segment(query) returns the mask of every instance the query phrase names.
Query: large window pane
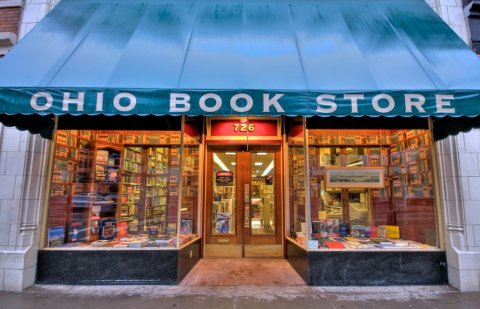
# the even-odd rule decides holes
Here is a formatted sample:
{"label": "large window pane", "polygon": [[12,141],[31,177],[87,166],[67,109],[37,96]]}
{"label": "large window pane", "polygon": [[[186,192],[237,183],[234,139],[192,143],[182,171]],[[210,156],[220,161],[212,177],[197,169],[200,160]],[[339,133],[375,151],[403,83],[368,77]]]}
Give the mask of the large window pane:
{"label": "large window pane", "polygon": [[117,248],[160,247],[175,248],[177,243],[179,192],[180,179],[182,175],[185,203],[181,205],[190,211],[181,212],[185,219],[181,230],[186,236],[181,239],[191,239],[194,233],[193,226],[198,199],[196,194],[198,185],[198,144],[184,148],[183,162],[185,166],[183,175],[180,174],[180,131],[113,131],[61,130],[56,132],[54,163],[47,223],[47,247],[110,247]]}
{"label": "large window pane", "polygon": [[[431,160],[429,135],[427,130],[309,130],[310,201],[311,207],[312,237],[319,240],[319,248],[327,248],[330,242],[340,242],[339,247],[354,248],[379,248],[383,247],[371,239],[387,238],[392,249],[398,246],[410,249],[423,249],[437,246],[437,238],[433,192],[433,174]],[[327,178],[331,173],[332,167],[349,176],[338,183],[337,187],[327,183]],[[373,170],[377,171],[379,185],[368,184],[366,174]]]}
{"label": "large window pane", "polygon": [[305,144],[304,137],[303,122],[293,122],[290,127],[288,139],[288,159],[289,181],[289,203],[290,207],[289,212],[289,227],[287,230],[287,236],[293,237],[300,245],[305,245],[305,237],[307,232],[306,219],[306,191],[305,187],[306,183],[305,158]]}

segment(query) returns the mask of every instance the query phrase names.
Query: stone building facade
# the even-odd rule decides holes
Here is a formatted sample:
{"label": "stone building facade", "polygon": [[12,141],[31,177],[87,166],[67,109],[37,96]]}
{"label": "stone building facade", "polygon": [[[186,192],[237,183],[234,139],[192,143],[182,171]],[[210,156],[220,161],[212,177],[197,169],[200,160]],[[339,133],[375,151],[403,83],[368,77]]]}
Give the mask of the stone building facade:
{"label": "stone building facade", "polygon": [[[43,139],[38,135],[33,135],[0,125],[0,290],[20,291],[34,284],[35,280],[37,252],[42,244],[41,238],[46,209],[46,186],[51,163],[50,160],[51,142]],[[439,169],[440,207],[438,222],[443,226],[441,236],[447,255],[449,284],[463,291],[480,291],[480,189],[480,130],[473,130],[454,137],[450,137],[436,144],[437,156]],[[12,33],[20,39],[27,34],[29,30],[45,16],[59,0],[0,0],[0,54],[2,49],[3,33]],[[470,44],[470,32],[462,0],[426,0],[434,9],[456,32],[464,41]],[[5,20],[14,21],[21,14],[20,25],[4,25]],[[16,40],[12,35],[10,40],[13,44]]]}

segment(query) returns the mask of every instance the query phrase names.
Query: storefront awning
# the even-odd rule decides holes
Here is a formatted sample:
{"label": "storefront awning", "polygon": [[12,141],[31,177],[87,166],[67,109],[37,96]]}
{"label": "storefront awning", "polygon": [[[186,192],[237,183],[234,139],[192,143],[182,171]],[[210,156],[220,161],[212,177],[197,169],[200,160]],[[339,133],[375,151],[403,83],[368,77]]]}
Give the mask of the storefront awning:
{"label": "storefront awning", "polygon": [[11,115],[151,115],[264,115],[362,117],[476,117],[480,115],[480,60],[423,0],[262,0],[169,0],[62,0],[0,63],[0,121]]}

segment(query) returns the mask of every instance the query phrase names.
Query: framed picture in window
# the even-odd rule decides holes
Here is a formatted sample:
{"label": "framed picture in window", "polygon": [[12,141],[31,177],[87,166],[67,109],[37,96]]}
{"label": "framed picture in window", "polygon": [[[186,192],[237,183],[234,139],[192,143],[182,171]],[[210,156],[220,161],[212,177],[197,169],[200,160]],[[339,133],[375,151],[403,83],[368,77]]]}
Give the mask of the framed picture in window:
{"label": "framed picture in window", "polygon": [[325,167],[325,186],[333,188],[382,188],[385,186],[384,179],[385,172],[384,167]]}

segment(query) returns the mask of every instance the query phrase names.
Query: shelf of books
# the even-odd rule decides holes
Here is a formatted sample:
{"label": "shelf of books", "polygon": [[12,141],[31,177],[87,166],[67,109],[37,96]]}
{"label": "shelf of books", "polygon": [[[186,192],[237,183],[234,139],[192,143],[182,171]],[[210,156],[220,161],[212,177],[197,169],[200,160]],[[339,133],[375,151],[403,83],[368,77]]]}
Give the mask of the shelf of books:
{"label": "shelf of books", "polygon": [[166,233],[167,221],[166,215],[167,207],[168,173],[169,151],[168,147],[161,147],[157,148],[147,148],[147,158],[148,158],[146,174],[146,189],[145,194],[146,222],[147,226],[156,226],[160,233]]}
{"label": "shelf of books", "polygon": [[[180,131],[113,131],[59,130],[56,135],[54,161],[48,218],[48,239],[50,247],[61,246],[80,246],[141,247],[146,245],[160,247],[176,247],[176,242],[178,211],[180,175]],[[192,224],[196,214],[198,205],[198,184],[199,146],[191,143],[186,152],[184,162],[186,166],[182,176],[185,198],[183,205],[189,210],[183,213],[187,222],[181,224],[193,235]]]}
{"label": "shelf of books", "polygon": [[121,195],[120,204],[121,202],[119,220],[121,232],[123,234],[128,231],[131,233],[137,233],[139,230],[139,218],[138,218],[141,199],[142,171],[143,161],[143,148],[139,147],[124,147],[121,174],[121,186],[120,191]]}
{"label": "shelf of books", "polygon": [[181,242],[183,243],[187,242],[193,238],[193,235],[197,233],[195,218],[198,211],[198,202],[199,194],[198,190],[199,186],[199,181],[200,149],[198,145],[189,145],[183,147],[182,170],[182,191],[181,214]]}
{"label": "shelf of books", "polygon": [[390,149],[391,153],[391,164],[390,173],[392,184],[392,205],[395,211],[395,223],[402,228],[402,236],[424,242],[433,242],[432,238],[435,233],[435,222],[433,184],[433,175],[430,150],[429,145],[430,144],[428,132],[421,130],[399,130],[392,135],[392,144]]}
{"label": "shelf of books", "polygon": [[115,233],[118,195],[120,176],[120,162],[121,146],[103,142],[93,142],[95,153],[95,171],[93,187],[90,196],[91,202],[89,223],[90,229],[89,241],[114,239],[116,237]]}
{"label": "shelf of books", "polygon": [[304,151],[305,151],[303,146],[290,145],[289,148],[290,184],[289,188],[290,198],[290,207],[291,229],[290,234],[303,233],[305,228],[302,224],[306,219],[305,207],[306,201],[305,166]]}
{"label": "shelf of books", "polygon": [[180,180],[180,147],[176,146],[170,146],[169,149],[169,171],[167,185],[167,229],[166,231],[167,235],[174,235],[177,231],[178,204],[178,199]]}
{"label": "shelf of books", "polygon": [[[313,240],[317,239],[319,248],[329,248],[337,245],[343,248],[423,248],[433,248],[436,244],[436,233],[433,192],[433,175],[430,148],[429,133],[425,130],[330,130],[308,130],[310,195],[312,228],[314,232]],[[351,166],[353,171],[360,171],[359,167],[383,167],[385,172],[383,188],[338,186],[342,188],[325,188],[325,167],[330,165],[344,167],[347,171]],[[290,162],[293,168],[292,177],[296,177],[295,162]],[[381,239],[382,245],[364,238]],[[339,242],[339,244],[329,244],[329,242]],[[302,160],[300,156],[293,160]],[[293,185],[290,190],[296,190]],[[385,233],[386,229],[392,233]],[[299,180],[295,178],[293,183]]]}
{"label": "shelf of books", "polygon": [[57,231],[57,233],[63,235],[61,240],[72,241],[83,241],[87,239],[88,235],[88,211],[89,207],[86,203],[78,207],[78,202],[75,197],[78,193],[87,190],[88,185],[86,184],[91,178],[91,168],[90,161],[91,151],[89,145],[91,136],[83,131],[73,130],[57,132],[55,139],[55,147],[50,196],[50,205],[48,217],[48,227]]}

